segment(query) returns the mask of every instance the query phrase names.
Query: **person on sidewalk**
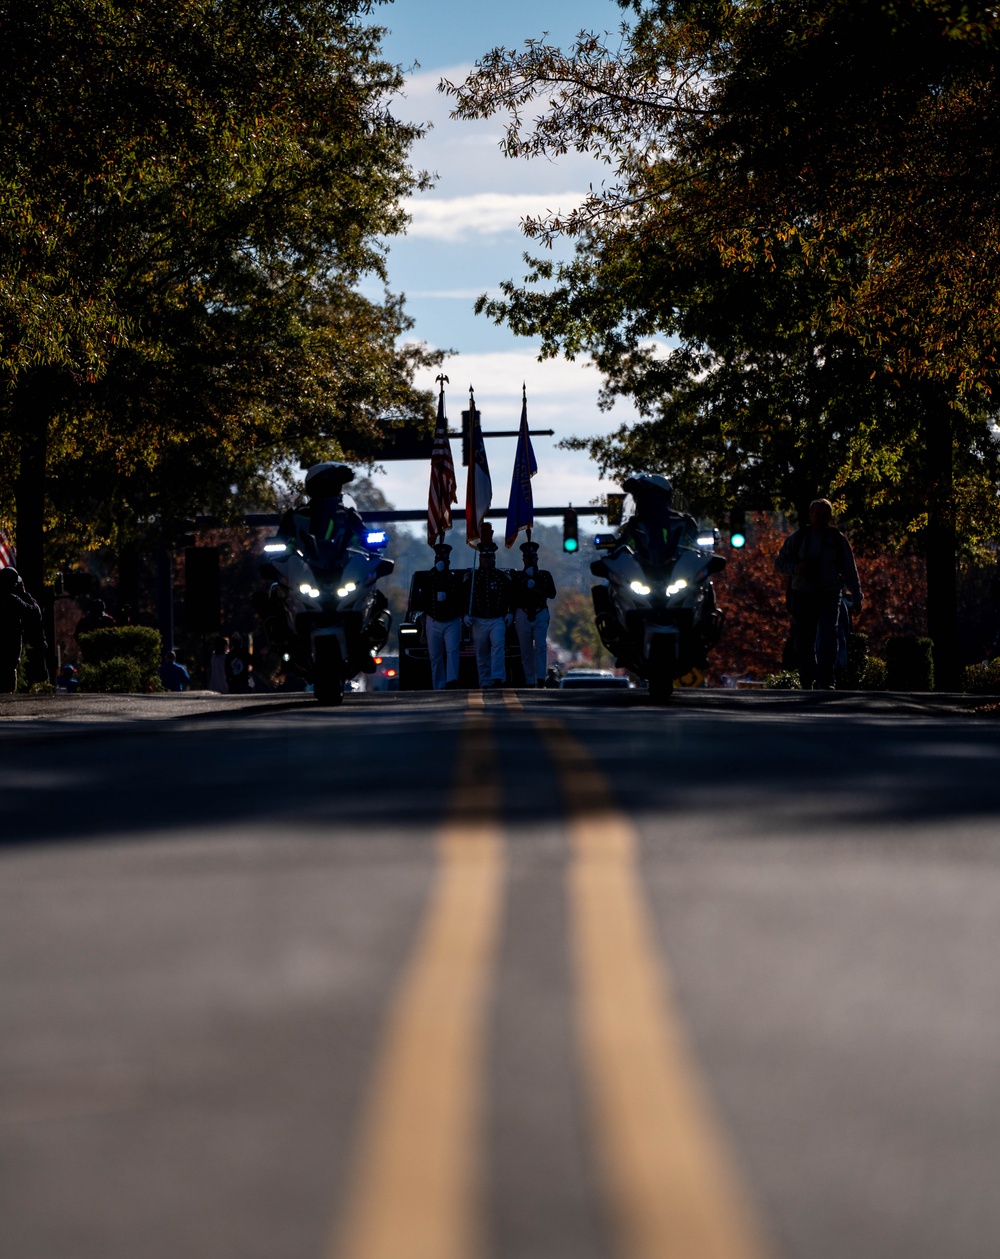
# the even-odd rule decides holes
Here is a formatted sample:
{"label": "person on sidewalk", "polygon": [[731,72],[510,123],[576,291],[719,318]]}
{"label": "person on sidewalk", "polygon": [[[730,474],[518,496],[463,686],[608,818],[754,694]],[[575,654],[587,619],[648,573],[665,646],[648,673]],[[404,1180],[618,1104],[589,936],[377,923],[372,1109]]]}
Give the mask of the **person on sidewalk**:
{"label": "person on sidewalk", "polygon": [[555,598],[556,590],[551,573],[538,567],[538,544],[529,540],[520,546],[523,557],[523,571],[511,573],[511,601],[526,685],[530,687],[544,687],[547,661],[547,634],[550,617],[547,600]]}
{"label": "person on sidewalk", "polygon": [[172,692],[181,692],[190,688],[190,676],[188,670],[177,661],[175,652],[169,650],[165,655],[159,670],[159,678],[165,689]]}
{"label": "person on sidewalk", "polygon": [[32,643],[41,637],[42,627],[41,611],[38,604],[27,591],[17,570],[11,567],[2,567],[0,571],[0,693],[13,694],[17,688],[17,672],[24,642]]}
{"label": "person on sidewalk", "polygon": [[842,592],[846,586],[851,596],[853,617],[859,616],[862,605],[862,595],[855,559],[848,539],[832,525],[832,504],[824,498],[810,503],[809,523],[786,538],[775,561],[775,570],[788,578],[788,604],[791,614],[795,657],[802,689],[833,690],[837,650],[838,623]]}
{"label": "person on sidewalk", "polygon": [[496,568],[495,559],[497,548],[496,543],[483,541],[480,546],[478,570],[474,574],[471,601],[471,621],[480,687],[486,689],[502,687],[506,679],[505,658],[505,645],[506,629],[512,620],[510,600],[510,581],[508,573]]}

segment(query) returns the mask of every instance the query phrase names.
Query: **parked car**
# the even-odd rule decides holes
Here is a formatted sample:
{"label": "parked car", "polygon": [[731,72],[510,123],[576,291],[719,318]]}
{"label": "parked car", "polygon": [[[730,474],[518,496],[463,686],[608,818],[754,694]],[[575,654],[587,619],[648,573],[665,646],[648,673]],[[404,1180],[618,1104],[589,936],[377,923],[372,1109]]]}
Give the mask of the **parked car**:
{"label": "parked car", "polygon": [[633,685],[630,679],[624,675],[618,675],[609,670],[589,669],[571,669],[559,680],[559,689],[592,688],[621,689],[630,689]]}

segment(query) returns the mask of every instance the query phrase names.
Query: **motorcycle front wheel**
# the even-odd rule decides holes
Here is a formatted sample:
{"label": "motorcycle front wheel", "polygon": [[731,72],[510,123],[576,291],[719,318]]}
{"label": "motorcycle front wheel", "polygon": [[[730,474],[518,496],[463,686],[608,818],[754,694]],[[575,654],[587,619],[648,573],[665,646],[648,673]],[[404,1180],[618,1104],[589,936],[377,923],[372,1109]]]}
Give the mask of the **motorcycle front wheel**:
{"label": "motorcycle front wheel", "polygon": [[339,647],[335,640],[323,644],[317,652],[317,658],[314,670],[314,694],[318,703],[325,706],[338,706],[344,703],[344,684],[342,664]]}
{"label": "motorcycle front wheel", "polygon": [[658,635],[652,642],[648,667],[648,682],[650,701],[656,704],[666,704],[672,699],[674,690],[674,669],[675,659],[671,644]]}

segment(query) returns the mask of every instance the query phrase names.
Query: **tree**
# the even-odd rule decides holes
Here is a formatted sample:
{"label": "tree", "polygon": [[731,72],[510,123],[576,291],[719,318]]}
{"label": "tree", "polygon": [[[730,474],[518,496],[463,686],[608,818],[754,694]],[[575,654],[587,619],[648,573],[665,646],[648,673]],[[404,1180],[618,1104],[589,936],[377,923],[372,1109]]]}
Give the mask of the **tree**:
{"label": "tree", "polygon": [[[513,157],[559,154],[571,148],[595,153],[615,174],[573,213],[526,222],[526,232],[546,245],[562,234],[578,241],[571,264],[534,259],[524,287],[508,282],[502,299],[478,307],[519,332],[543,337],[543,354],[590,354],[606,377],[606,398],[622,392],[635,399],[648,422],[591,446],[604,466],[622,471],[655,463],[681,475],[691,505],[717,511],[725,500],[800,510],[816,492],[830,493],[867,529],[915,536],[928,557],[929,618],[944,679],[954,667],[956,537],[961,528],[970,542],[995,535],[1000,464],[992,421],[993,323],[1000,315],[993,255],[1000,218],[986,189],[996,164],[979,169],[995,141],[992,88],[976,95],[993,70],[991,24],[961,21],[949,4],[726,4],[696,1],[631,6],[639,16],[615,50],[595,35],[582,34],[569,54],[536,42],[518,54],[494,49],[461,87],[446,83],[463,118],[509,113],[504,149]],[[968,235],[953,223],[935,254],[913,213],[934,187],[940,204],[973,216]],[[525,108],[541,96],[547,107],[527,124]],[[667,355],[649,344],[664,337],[680,343]]]}
{"label": "tree", "polygon": [[385,100],[401,85],[399,71],[379,58],[380,28],[364,23],[364,0],[180,0],[164,6],[57,0],[49,5],[0,4],[6,55],[0,97],[4,126],[0,133],[0,453],[17,472],[14,499],[0,502],[4,516],[15,512],[19,564],[35,589],[44,577],[43,536],[108,537],[203,510],[239,509],[240,500],[267,497],[271,473],[338,450],[386,413],[425,415],[431,402],[412,389],[412,371],[422,352],[399,350],[396,339],[409,325],[396,298],[373,302],[356,291],[363,275],[385,279],[385,240],[406,225],[401,201],[421,180],[406,159],[417,129],[392,117]]}

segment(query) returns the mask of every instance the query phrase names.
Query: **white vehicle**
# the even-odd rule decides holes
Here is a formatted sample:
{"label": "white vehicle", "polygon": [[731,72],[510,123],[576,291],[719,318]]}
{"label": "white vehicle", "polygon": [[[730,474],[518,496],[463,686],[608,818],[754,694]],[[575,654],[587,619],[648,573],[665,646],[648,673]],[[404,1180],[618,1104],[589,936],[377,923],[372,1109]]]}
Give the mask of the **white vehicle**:
{"label": "white vehicle", "polygon": [[605,584],[592,588],[596,622],[603,643],[616,656],[616,664],[647,680],[653,702],[664,702],[672,696],[674,681],[696,667],[705,668],[708,650],[719,640],[724,616],[717,607],[711,576],[725,568],[726,558],[715,554],[716,531],[700,531],[695,520],[671,509],[671,483],[659,475],[640,475],[625,481],[624,489],[633,496],[634,510],[625,522],[620,536],[609,543],[609,554],[591,564],[593,575],[607,579]]}

